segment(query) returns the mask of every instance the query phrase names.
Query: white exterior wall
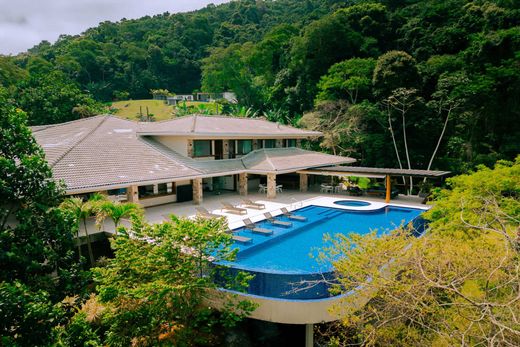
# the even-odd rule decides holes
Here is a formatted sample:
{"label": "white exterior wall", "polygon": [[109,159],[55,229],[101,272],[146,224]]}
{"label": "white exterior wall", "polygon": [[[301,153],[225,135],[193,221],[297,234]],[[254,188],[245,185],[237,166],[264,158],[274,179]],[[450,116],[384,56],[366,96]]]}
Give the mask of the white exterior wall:
{"label": "white exterior wall", "polygon": [[154,197],[143,198],[139,200],[139,202],[143,207],[147,207],[164,204],[175,202],[177,201],[177,199],[176,195],[166,195],[162,196]]}
{"label": "white exterior wall", "polygon": [[187,157],[188,156],[187,147],[188,141],[188,137],[176,136],[154,136],[154,138],[164,145],[178,153],[182,155]]}

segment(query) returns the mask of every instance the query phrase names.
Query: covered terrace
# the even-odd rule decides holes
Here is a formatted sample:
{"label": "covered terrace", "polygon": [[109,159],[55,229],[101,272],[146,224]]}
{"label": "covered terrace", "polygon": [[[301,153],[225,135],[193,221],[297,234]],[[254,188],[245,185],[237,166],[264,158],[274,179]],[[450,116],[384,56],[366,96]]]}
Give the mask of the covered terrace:
{"label": "covered terrace", "polygon": [[326,167],[316,168],[298,171],[299,175],[320,175],[325,176],[348,177],[354,176],[359,177],[380,178],[384,178],[386,191],[385,192],[385,201],[386,203],[390,202],[392,195],[392,177],[403,177],[426,178],[443,178],[449,175],[451,173],[447,171],[424,170],[408,169],[376,168],[370,167],[337,166]]}

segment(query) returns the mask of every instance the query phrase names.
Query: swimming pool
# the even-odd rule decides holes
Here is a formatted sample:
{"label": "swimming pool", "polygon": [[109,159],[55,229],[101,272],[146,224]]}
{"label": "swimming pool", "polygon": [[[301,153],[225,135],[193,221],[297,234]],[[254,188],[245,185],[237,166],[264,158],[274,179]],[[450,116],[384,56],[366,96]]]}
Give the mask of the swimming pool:
{"label": "swimming pool", "polygon": [[324,278],[333,279],[333,267],[331,263],[319,263],[316,258],[323,243],[323,238],[326,233],[333,235],[338,233],[347,234],[352,233],[365,234],[375,231],[381,235],[411,222],[420,227],[422,218],[417,218],[425,210],[390,206],[368,211],[352,210],[311,205],[292,212],[306,217],[308,221],[300,221],[290,220],[284,216],[278,216],[277,219],[291,222],[292,226],[288,228],[275,226],[266,221],[256,223],[258,227],[271,229],[274,233],[269,236],[256,234],[244,228],[234,229],[235,234],[251,238],[253,242],[245,244],[235,243],[239,250],[236,260],[231,263],[224,263],[234,271],[247,271],[252,273],[256,276],[250,283],[248,290],[250,294],[279,298],[300,299],[313,299],[329,297],[328,287],[324,282],[306,290],[294,291],[296,284],[303,281],[316,281]]}
{"label": "swimming pool", "polygon": [[346,200],[339,200],[334,202],[334,204],[340,205],[343,206],[360,207],[369,206],[371,205],[371,203],[364,201]]}

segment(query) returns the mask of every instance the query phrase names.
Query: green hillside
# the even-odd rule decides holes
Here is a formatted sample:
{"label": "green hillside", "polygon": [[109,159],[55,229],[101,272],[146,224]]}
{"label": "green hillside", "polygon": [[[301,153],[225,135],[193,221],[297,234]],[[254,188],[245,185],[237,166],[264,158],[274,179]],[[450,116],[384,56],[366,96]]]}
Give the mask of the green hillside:
{"label": "green hillside", "polygon": [[145,121],[147,114],[153,115],[153,121],[160,121],[170,119],[176,116],[184,115],[187,112],[183,112],[185,104],[190,113],[208,113],[212,114],[216,113],[216,104],[212,102],[181,102],[178,108],[168,105],[161,100],[156,100],[146,99],[144,100],[130,100],[113,102],[110,107],[116,116],[126,119],[135,120],[141,120],[141,113]]}
{"label": "green hillside", "polygon": [[[296,124],[324,132],[323,151],[356,157],[361,165],[390,167],[433,168],[464,172],[480,164],[491,165],[499,159],[513,159],[520,149],[520,64],[520,1],[457,0],[357,1],[322,0],[238,0],[188,13],[164,14],[117,22],[104,22],[78,36],[63,36],[54,44],[44,42],[17,57],[0,57],[0,83],[7,87],[19,107],[28,113],[30,125],[57,123],[105,112],[102,104],[121,99],[149,99],[151,89],[165,89],[177,93],[234,91],[241,108],[279,122]],[[118,111],[126,117],[136,117],[138,110],[129,106]],[[167,117],[169,111],[154,108],[157,118]]]}

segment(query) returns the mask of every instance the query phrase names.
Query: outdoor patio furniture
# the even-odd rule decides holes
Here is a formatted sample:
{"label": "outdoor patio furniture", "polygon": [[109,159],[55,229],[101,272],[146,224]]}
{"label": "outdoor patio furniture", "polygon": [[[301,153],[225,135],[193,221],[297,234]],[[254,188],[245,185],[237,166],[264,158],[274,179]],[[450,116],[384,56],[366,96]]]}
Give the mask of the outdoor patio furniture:
{"label": "outdoor patio furniture", "polygon": [[257,209],[260,210],[265,209],[265,205],[261,203],[253,202],[252,200],[248,199],[242,199],[242,205],[247,208]]}
{"label": "outdoor patio furniture", "polygon": [[332,193],[333,191],[333,186],[324,184],[321,184],[320,187],[320,192],[325,193]]}
{"label": "outdoor patio furniture", "polygon": [[288,209],[284,207],[280,209],[283,215],[290,219],[298,221],[307,221],[307,217],[293,214],[293,213],[287,210]]}
{"label": "outdoor patio furniture", "polygon": [[285,227],[291,227],[292,225],[292,223],[278,220],[273,217],[270,212],[268,212],[264,213],[264,215],[269,222],[274,225]]}
{"label": "outdoor patio furniture", "polygon": [[269,235],[273,233],[273,230],[269,229],[261,228],[257,227],[249,218],[245,218],[243,221],[246,228],[252,231],[252,232],[267,235]]}
{"label": "outdoor patio furniture", "polygon": [[213,218],[218,218],[223,217],[223,216],[211,213],[206,208],[202,207],[197,207],[196,210],[197,211],[196,215],[199,217],[208,219]]}
{"label": "outdoor patio furniture", "polygon": [[266,193],[267,191],[267,186],[262,184],[259,184],[259,188],[258,192],[261,193]]}
{"label": "outdoor patio furniture", "polygon": [[337,189],[337,193],[346,192],[348,192],[348,188],[349,188],[345,183],[341,183],[340,185],[336,187]]}
{"label": "outdoor patio furniture", "polygon": [[238,235],[235,235],[232,230],[228,229],[226,232],[231,235],[233,240],[242,243],[248,243],[252,242],[252,238],[247,237]]}
{"label": "outdoor patio furniture", "polygon": [[227,202],[221,202],[222,206],[223,204],[223,208],[222,210],[227,212],[229,213],[236,214],[240,215],[247,214],[247,210],[245,208],[241,208],[233,205]]}
{"label": "outdoor patio furniture", "polygon": [[275,190],[276,190],[277,193],[282,193],[283,191],[283,185],[277,185]]}

